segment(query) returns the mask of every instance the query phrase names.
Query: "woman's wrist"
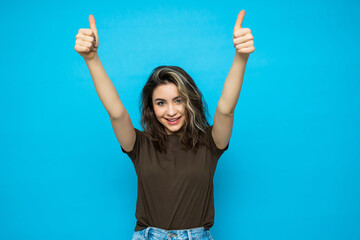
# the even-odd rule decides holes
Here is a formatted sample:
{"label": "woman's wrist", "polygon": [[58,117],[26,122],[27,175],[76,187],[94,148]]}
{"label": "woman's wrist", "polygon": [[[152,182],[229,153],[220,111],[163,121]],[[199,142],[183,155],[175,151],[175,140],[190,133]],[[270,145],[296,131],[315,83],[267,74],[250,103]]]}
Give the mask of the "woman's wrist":
{"label": "woman's wrist", "polygon": [[95,52],[93,57],[91,58],[85,58],[84,56],[84,59],[86,63],[89,63],[92,64],[90,63],[95,62],[99,60],[99,57],[97,52]]}

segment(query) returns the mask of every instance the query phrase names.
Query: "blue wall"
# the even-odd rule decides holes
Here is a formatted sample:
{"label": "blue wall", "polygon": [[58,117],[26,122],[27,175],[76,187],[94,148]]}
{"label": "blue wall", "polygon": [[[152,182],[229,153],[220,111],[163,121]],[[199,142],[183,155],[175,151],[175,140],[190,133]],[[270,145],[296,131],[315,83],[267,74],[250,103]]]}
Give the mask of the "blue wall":
{"label": "blue wall", "polygon": [[360,85],[359,4],[355,1],[257,1],[189,1],[125,2],[124,1],[27,1],[2,4],[0,9],[1,39],[0,64],[1,68],[0,121],[0,240],[76,240],[131,239],[136,222],[135,215],[137,184],[136,174],[130,159],[122,153],[111,126],[109,118],[97,95],[85,62],[74,49],[76,34],[80,28],[89,28],[88,15],[94,14],[99,35],[99,56],[131,117],[135,127],[140,128],[138,104],[140,91],[152,69],[159,65],[178,65],[185,69],[195,80],[205,97],[212,117],[235,52],[232,41],[232,32],[239,10],[246,10],[243,26],[251,29],[256,50],[249,57],[242,89],[235,113],[235,122],[229,148],[219,161],[214,180],[215,188],[215,223],[211,231],[215,239],[270,240],[337,239],[360,240]]}

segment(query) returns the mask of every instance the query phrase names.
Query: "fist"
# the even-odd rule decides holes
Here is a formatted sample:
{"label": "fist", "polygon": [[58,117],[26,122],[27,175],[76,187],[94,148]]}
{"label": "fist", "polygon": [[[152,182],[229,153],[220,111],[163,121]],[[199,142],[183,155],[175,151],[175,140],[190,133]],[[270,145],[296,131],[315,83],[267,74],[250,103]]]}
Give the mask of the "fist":
{"label": "fist", "polygon": [[238,53],[243,55],[247,55],[255,51],[254,43],[250,28],[242,28],[242,23],[245,13],[243,9],[238,15],[236,23],[234,28],[233,35],[233,43],[235,48]]}
{"label": "fist", "polygon": [[85,59],[90,59],[94,58],[95,54],[97,53],[97,49],[99,45],[99,43],[97,31],[94,16],[90,14],[89,19],[90,29],[79,29],[79,31],[77,35],[76,36],[75,47],[74,47],[77,53],[78,52]]}

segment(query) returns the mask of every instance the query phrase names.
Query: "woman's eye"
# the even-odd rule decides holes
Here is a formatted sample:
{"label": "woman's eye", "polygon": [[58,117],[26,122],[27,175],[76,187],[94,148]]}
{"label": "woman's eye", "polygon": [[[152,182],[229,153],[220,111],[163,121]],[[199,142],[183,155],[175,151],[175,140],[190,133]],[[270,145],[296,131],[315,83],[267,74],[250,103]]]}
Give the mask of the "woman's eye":
{"label": "woman's eye", "polygon": [[181,101],[181,99],[177,99],[177,102],[180,103]]}
{"label": "woman's eye", "polygon": [[163,102],[158,102],[157,104],[161,106]]}

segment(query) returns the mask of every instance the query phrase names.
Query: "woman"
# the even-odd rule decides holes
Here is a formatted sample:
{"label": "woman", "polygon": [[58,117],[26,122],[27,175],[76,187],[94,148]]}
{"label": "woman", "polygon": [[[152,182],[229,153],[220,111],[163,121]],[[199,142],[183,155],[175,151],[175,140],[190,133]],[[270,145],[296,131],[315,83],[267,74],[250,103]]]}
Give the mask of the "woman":
{"label": "woman", "polygon": [[107,75],[97,55],[99,40],[94,17],[89,15],[90,29],[80,29],[76,37],[75,49],[84,59],[89,69],[98,95],[109,115],[114,132],[123,152],[127,154],[133,162],[138,178],[138,196],[135,215],[137,220],[133,239],[212,239],[210,231],[214,221],[213,178],[218,160],[224,151],[228,149],[234,118],[234,112],[240,93],[246,65],[250,53],[255,50],[252,35],[250,29],[241,27],[245,13],[243,9],[239,14],[233,31],[233,42],[236,49],[234,60],[226,80],[215,112],[213,125],[209,126],[207,119],[207,106],[200,91],[191,77],[181,67],[171,66],[160,66],[154,69],[142,91],[141,100],[141,124],[144,132],[133,127],[130,117],[123,105],[111,81]]}

